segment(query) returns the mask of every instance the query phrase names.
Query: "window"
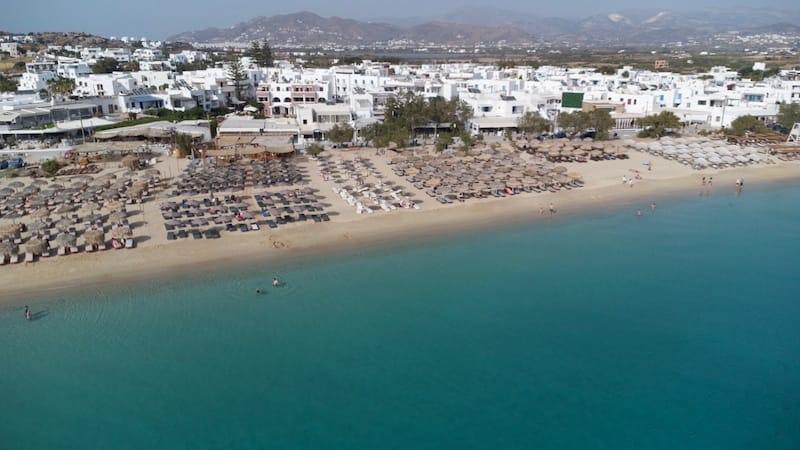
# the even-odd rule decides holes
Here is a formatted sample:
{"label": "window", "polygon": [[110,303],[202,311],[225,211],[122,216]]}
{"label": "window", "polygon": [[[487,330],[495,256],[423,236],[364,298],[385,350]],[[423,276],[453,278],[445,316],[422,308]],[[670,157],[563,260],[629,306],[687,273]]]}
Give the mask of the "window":
{"label": "window", "polygon": [[703,106],[707,104],[707,101],[705,100],[698,100],[698,103],[697,101],[698,106]]}

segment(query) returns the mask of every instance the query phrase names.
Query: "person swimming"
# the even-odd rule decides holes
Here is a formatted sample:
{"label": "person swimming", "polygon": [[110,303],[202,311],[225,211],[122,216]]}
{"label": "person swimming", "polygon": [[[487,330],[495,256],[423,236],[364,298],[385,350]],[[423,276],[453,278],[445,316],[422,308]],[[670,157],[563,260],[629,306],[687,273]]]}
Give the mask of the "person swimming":
{"label": "person swimming", "polygon": [[272,286],[274,287],[278,287],[280,283],[278,278],[276,277],[274,277],[272,282]]}
{"label": "person swimming", "polygon": [[256,294],[261,294],[261,289],[256,289]]}

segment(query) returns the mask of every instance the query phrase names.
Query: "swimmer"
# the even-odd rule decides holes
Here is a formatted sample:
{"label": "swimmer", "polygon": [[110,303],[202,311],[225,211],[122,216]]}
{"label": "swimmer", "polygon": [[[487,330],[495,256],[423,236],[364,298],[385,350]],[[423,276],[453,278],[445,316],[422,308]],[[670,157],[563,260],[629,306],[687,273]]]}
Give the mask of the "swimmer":
{"label": "swimmer", "polygon": [[275,277],[274,279],[273,277],[272,286],[274,287],[278,287],[280,283],[277,277]]}
{"label": "swimmer", "polygon": [[642,215],[642,211],[641,209],[637,209],[636,215],[638,216],[636,217],[641,217]]}
{"label": "swimmer", "polygon": [[256,289],[256,294],[261,294],[261,289]]}
{"label": "swimmer", "polygon": [[652,202],[650,206],[652,211],[655,211],[656,207],[656,203],[654,202]]}
{"label": "swimmer", "polygon": [[26,320],[30,321],[32,318],[31,312],[28,306],[26,306],[25,309],[25,316]]}

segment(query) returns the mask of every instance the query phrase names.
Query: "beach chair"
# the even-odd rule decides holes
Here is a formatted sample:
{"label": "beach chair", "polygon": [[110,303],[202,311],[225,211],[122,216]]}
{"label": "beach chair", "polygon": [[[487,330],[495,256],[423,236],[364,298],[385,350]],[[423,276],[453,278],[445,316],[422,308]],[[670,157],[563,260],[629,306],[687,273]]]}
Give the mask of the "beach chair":
{"label": "beach chair", "polygon": [[59,247],[57,251],[57,256],[65,256],[66,254],[66,248],[64,247]]}
{"label": "beach chair", "polygon": [[0,265],[5,265],[6,263],[6,259],[5,255],[0,255]]}
{"label": "beach chair", "polygon": [[107,249],[106,244],[104,243],[102,243],[98,245],[98,251],[103,251]]}
{"label": "beach chair", "polygon": [[15,264],[19,263],[20,259],[18,254],[12,254],[9,259],[9,264]]}
{"label": "beach chair", "polygon": [[32,252],[26,252],[24,262],[27,263],[32,263],[34,260],[34,256]]}
{"label": "beach chair", "polygon": [[125,248],[128,249],[134,248],[135,244],[135,242],[133,238],[129,238],[125,239]]}
{"label": "beach chair", "polygon": [[79,253],[79,247],[76,245],[72,245],[74,246],[70,246],[69,250],[70,254],[74,254]]}
{"label": "beach chair", "polygon": [[94,251],[94,245],[90,244],[86,244],[85,247],[85,251],[86,253],[90,253]]}

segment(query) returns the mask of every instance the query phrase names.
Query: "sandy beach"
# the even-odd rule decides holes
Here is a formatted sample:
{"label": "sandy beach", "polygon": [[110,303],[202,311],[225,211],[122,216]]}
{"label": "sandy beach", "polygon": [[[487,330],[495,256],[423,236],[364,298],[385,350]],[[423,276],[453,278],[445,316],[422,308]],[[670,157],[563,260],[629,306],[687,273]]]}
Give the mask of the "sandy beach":
{"label": "sandy beach", "polygon": [[[470,199],[464,203],[441,204],[390,171],[389,156],[377,155],[375,149],[358,149],[335,154],[334,158],[351,159],[358,155],[369,159],[386,179],[404,187],[421,209],[400,209],[372,214],[359,214],[332,190],[333,184],[319,173],[315,160],[306,160],[300,163],[311,180],[305,186],[314,189],[330,213],[330,222],[317,223],[307,222],[244,233],[225,233],[221,239],[181,240],[167,241],[159,206],[165,196],[129,208],[132,222],[136,222],[137,248],[44,258],[33,263],[0,266],[0,281],[4,287],[0,294],[0,303],[18,304],[33,296],[51,295],[55,292],[120,282],[156,280],[223,267],[245,266],[255,263],[274,265],[276,270],[289,261],[310,256],[381,245],[398,245],[416,240],[504,226],[535,220],[554,220],[587,212],[622,206],[630,206],[633,221],[636,209],[647,209],[652,202],[662,203],[677,195],[695,195],[703,190],[713,193],[734,192],[736,178],[746,179],[745,190],[754,185],[800,179],[800,162],[779,162],[738,168],[694,170],[686,165],[633,151],[628,159],[581,163],[563,163],[570,172],[580,173],[585,184],[582,188],[556,192],[528,193],[502,198]],[[157,167],[164,173],[177,174],[188,162],[165,158]],[[622,183],[621,176],[631,176],[633,170],[639,171],[641,178],[631,186]],[[713,187],[702,187],[700,181],[702,176],[714,176]],[[552,216],[547,210],[552,203],[558,212]],[[652,162],[652,171],[645,167],[646,162]]]}

